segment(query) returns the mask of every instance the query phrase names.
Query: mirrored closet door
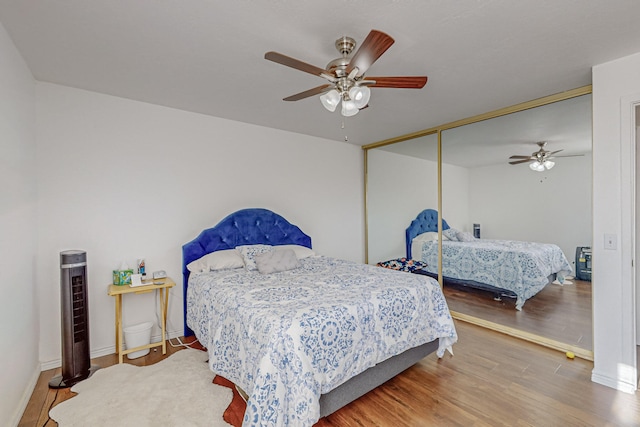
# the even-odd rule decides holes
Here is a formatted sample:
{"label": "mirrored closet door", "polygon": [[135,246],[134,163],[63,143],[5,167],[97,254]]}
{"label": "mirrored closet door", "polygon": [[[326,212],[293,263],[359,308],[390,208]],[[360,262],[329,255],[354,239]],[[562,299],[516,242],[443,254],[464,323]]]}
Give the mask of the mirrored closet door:
{"label": "mirrored closet door", "polygon": [[366,218],[368,230],[367,237],[367,253],[369,262],[374,264],[380,262],[405,257],[405,228],[424,206],[438,206],[438,145],[437,134],[426,134],[366,151],[367,161],[366,193],[367,209]]}
{"label": "mirrored closet door", "polygon": [[[444,277],[441,282],[451,310],[455,317],[562,350],[572,350],[582,357],[592,359],[591,281],[586,272],[588,249],[591,245],[591,103],[590,86],[430,129],[431,135],[414,138],[399,137],[402,142],[377,147],[373,144],[365,148],[367,161],[367,236],[368,263],[406,255],[404,231],[414,217],[424,209],[438,210],[438,200],[441,204],[441,217],[452,227],[473,235],[475,224],[481,238],[556,244],[565,255],[576,277],[562,286],[551,283],[525,302],[521,310],[515,309],[515,298],[488,290],[456,284]],[[538,171],[531,164],[541,148],[546,153],[548,164]],[[394,173],[402,180],[407,174],[435,169],[428,177],[393,182]],[[418,155],[401,148],[403,144],[430,147],[430,151]],[[437,152],[437,132],[441,132],[441,152]],[[398,162],[389,153],[412,159]],[[441,181],[432,183],[433,176],[437,181],[439,156]],[[393,191],[400,183],[406,192]],[[433,193],[440,186],[441,194]],[[412,254],[415,260],[421,255]]]}

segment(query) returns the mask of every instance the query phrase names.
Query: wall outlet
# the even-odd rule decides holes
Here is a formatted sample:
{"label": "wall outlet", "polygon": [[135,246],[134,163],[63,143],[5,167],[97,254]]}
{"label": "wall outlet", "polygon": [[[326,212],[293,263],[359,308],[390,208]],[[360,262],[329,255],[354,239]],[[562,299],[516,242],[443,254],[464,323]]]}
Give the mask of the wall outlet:
{"label": "wall outlet", "polygon": [[604,249],[611,250],[616,250],[617,248],[617,238],[615,234],[604,234]]}

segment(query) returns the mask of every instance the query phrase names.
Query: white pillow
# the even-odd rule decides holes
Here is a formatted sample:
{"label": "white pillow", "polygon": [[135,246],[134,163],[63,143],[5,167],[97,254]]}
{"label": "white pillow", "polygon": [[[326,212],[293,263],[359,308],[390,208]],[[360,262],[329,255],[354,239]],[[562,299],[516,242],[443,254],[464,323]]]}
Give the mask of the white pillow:
{"label": "white pillow", "polygon": [[[438,239],[438,232],[425,232],[415,237],[412,241],[419,242],[437,241]],[[443,241],[446,240],[450,240],[445,236],[443,234]]]}
{"label": "white pillow", "polygon": [[298,259],[303,259],[311,256],[315,256],[316,254],[314,251],[307,247],[300,245],[278,245],[273,248],[278,251],[281,250],[292,250],[295,254]]}
{"label": "white pillow", "polygon": [[227,250],[223,250],[210,253],[188,264],[187,269],[191,272],[205,272],[213,270],[230,269],[240,268],[244,267],[244,261],[241,255],[234,249]]}
{"label": "white pillow", "polygon": [[[456,241],[458,240],[457,237],[458,230],[457,230],[453,228],[448,228],[450,229],[444,230],[442,232],[445,237],[452,241]],[[445,240],[447,239],[442,239]]]}
{"label": "white pillow", "polygon": [[461,231],[457,233],[457,235],[458,241],[463,242],[471,242],[477,240],[473,235],[472,233],[468,232],[463,232]]}
{"label": "white pillow", "polygon": [[255,255],[255,261],[258,271],[262,274],[269,274],[277,272],[281,272],[291,270],[296,268],[300,265],[298,259],[294,251],[290,249],[279,249]]}
{"label": "white pillow", "polygon": [[245,267],[247,271],[253,271],[257,270],[255,259],[256,255],[261,254],[267,252],[274,251],[273,246],[269,245],[261,244],[255,245],[242,245],[235,248],[242,257]]}

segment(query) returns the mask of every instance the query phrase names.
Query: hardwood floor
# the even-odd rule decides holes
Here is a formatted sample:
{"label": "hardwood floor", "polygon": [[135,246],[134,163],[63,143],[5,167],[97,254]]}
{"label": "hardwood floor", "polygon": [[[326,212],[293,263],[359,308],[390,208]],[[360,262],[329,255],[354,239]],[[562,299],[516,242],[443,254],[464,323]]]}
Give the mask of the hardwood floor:
{"label": "hardwood floor", "polygon": [[[317,423],[316,427],[394,426],[640,426],[640,396],[627,394],[590,382],[592,363],[581,359],[567,359],[563,353],[462,322],[455,322],[460,339],[454,347],[455,356],[446,355],[440,360],[433,354],[386,383]],[[48,381],[58,370],[50,370],[42,373],[19,426],[56,426],[55,422],[48,419],[48,409],[72,395],[67,390],[56,391],[48,389]],[[240,425],[245,405],[237,395],[225,414],[225,419],[236,427]],[[160,352],[153,352],[149,355],[129,362],[144,365],[155,363],[163,358]],[[114,355],[97,359],[93,362],[105,368],[118,362]],[[178,351],[170,347],[169,354]]]}
{"label": "hardwood floor", "polygon": [[[48,384],[49,380],[53,377],[61,374],[61,369],[57,368],[41,372],[34,390],[25,410],[18,426],[23,427],[43,426],[50,427],[57,426],[57,423],[49,418],[48,413],[51,408],[64,401],[76,395],[69,388],[59,389],[49,389]],[[173,347],[167,344],[167,355],[162,355],[162,351],[157,348],[151,350],[149,354],[143,357],[129,360],[125,357],[125,362],[139,366],[144,366],[151,365],[160,361],[169,356],[177,351],[181,350],[185,347]],[[117,354],[114,354],[92,359],[92,364],[104,368],[114,365],[118,363],[118,358]],[[192,348],[203,348],[197,344]],[[185,340],[189,342],[193,341],[193,338]],[[175,339],[171,341],[175,344]]]}
{"label": "hardwood floor", "polygon": [[492,293],[466,287],[459,286],[445,285],[443,290],[449,306],[450,310],[458,312],[548,338],[588,350],[592,350],[593,346],[592,337],[592,293],[591,282],[572,279],[573,284],[561,286],[550,284],[524,304],[522,311],[515,310],[515,299],[504,297],[499,301],[494,301]]}

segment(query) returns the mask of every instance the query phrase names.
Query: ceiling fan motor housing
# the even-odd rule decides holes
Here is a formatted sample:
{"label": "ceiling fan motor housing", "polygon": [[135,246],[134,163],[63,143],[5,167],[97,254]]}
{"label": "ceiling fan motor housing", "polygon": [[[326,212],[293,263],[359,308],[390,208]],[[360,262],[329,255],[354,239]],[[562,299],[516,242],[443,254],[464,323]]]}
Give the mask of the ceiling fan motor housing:
{"label": "ceiling fan motor housing", "polygon": [[350,37],[344,36],[336,40],[335,45],[336,49],[344,56],[348,56],[352,52],[356,45],[356,41]]}

